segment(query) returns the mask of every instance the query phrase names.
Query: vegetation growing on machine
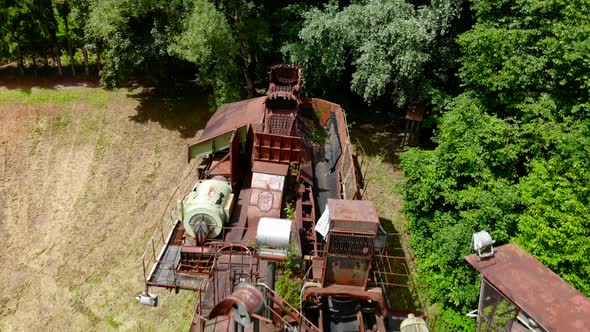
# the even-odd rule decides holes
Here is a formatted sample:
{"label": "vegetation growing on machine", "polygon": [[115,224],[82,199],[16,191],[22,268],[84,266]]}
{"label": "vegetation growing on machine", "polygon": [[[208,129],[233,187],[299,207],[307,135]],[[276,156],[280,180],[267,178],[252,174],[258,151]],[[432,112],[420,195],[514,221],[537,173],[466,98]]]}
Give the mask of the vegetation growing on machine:
{"label": "vegetation growing on machine", "polygon": [[297,255],[297,245],[292,242],[286,259],[277,264],[279,277],[277,278],[275,288],[276,292],[284,299],[293,305],[296,309],[300,309],[301,296],[301,292],[304,282],[301,273],[301,259]]}
{"label": "vegetation growing on machine", "polygon": [[[196,182],[179,200],[178,221],[171,224],[168,238],[155,234],[161,246],[159,256],[148,247],[144,256],[145,286],[194,290],[197,295],[193,328],[200,331],[212,324],[221,328],[224,316],[245,327],[250,317],[270,328],[285,328],[293,325],[316,331],[368,324],[381,330],[390,322],[384,318],[390,310],[387,304],[388,277],[396,274],[383,251],[385,243],[376,241],[380,228],[376,208],[372,202],[361,200],[360,172],[349,136],[345,115],[339,105],[318,98],[300,98],[301,70],[298,65],[278,65],[271,68],[267,95],[221,106],[209,121],[200,138],[189,146],[189,158],[201,159],[196,165]],[[308,121],[325,133],[327,139],[321,144],[311,141],[306,125]],[[137,297],[143,303],[155,305],[156,299],[147,291]],[[342,321],[344,307],[356,313],[354,321]],[[245,308],[239,320],[227,308]],[[256,298],[258,305],[250,306],[249,302]],[[324,302],[334,304],[329,306],[318,306]],[[313,116],[320,109],[322,116]],[[332,318],[321,320],[323,314]]]}

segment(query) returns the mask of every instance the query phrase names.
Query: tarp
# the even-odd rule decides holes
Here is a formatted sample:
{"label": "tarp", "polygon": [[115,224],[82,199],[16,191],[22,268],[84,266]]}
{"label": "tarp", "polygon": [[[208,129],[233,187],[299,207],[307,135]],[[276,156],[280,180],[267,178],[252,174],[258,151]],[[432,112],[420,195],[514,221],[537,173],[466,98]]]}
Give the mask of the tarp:
{"label": "tarp", "polygon": [[326,205],[325,209],[323,213],[317,222],[315,227],[315,231],[319,233],[325,238],[327,237],[329,230],[330,223],[328,206]]}

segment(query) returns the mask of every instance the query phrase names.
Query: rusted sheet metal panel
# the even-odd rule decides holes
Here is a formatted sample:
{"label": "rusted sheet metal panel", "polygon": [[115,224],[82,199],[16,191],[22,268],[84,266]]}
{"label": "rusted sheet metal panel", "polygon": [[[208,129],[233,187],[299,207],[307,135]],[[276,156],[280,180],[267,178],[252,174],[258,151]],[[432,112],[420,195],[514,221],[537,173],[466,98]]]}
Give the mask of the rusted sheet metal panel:
{"label": "rusted sheet metal panel", "polygon": [[[278,218],[280,217],[282,200],[282,192],[280,191],[257,188],[252,188],[251,191],[252,192],[250,200],[250,208],[248,212],[249,221],[256,217],[269,217]],[[248,228],[254,227],[248,222]]]}
{"label": "rusted sheet metal panel", "polygon": [[256,132],[254,135],[254,139],[252,155],[253,160],[261,160],[282,163],[299,162],[301,153],[301,139],[298,137],[278,135]]}
{"label": "rusted sheet metal panel", "polygon": [[323,281],[323,285],[327,286],[332,285],[344,285],[358,287],[362,289],[366,286],[368,276],[370,261],[369,259],[363,259],[340,256],[331,256],[331,255],[326,258],[326,266],[325,275]]}
{"label": "rusted sheet metal panel", "polygon": [[344,285],[353,286],[364,289],[367,283],[368,274],[371,264],[371,260],[374,250],[375,237],[379,227],[379,220],[375,205],[369,201],[328,199],[328,204],[330,223],[330,229],[327,241],[328,252],[326,257],[324,274],[322,282],[323,285]]}
{"label": "rusted sheet metal panel", "polygon": [[343,199],[360,199],[360,186],[357,180],[358,179],[360,170],[357,169],[353,157],[353,147],[351,143],[346,119],[344,111],[339,106],[334,111],[335,118],[338,126],[338,134],[340,138],[342,152],[342,156],[337,165],[337,169],[339,172],[339,181],[342,186],[340,194]]}
{"label": "rusted sheet metal panel", "polygon": [[590,300],[516,244],[512,243],[495,248],[496,252],[494,257],[482,260],[475,254],[464,257],[474,268],[482,274],[484,278],[500,292],[548,331],[584,331],[590,326]]}
{"label": "rusted sheet metal panel", "polygon": [[366,290],[360,290],[354,287],[346,286],[333,285],[326,287],[311,287],[305,288],[303,295],[303,303],[312,296],[329,297],[345,297],[368,300],[378,302],[382,315],[387,315],[390,311],[382,292],[381,288],[374,288]]}
{"label": "rusted sheet metal panel", "polygon": [[201,136],[194,142],[189,142],[189,145],[200,143],[218,136],[224,133],[235,130],[253,123],[263,123],[265,110],[266,96],[263,96],[233,103],[224,104],[219,108],[209,120]]}
{"label": "rusted sheet metal panel", "polygon": [[247,229],[243,239],[245,241],[256,241],[256,232],[259,220],[262,217],[280,218],[281,213],[283,190],[285,177],[283,176],[260,173],[253,173],[251,185],[251,195],[247,214],[248,218],[247,225]]}
{"label": "rusted sheet metal panel", "polygon": [[275,175],[285,176],[288,174],[289,166],[288,164],[281,164],[259,161],[255,161],[253,164],[252,171],[258,173],[270,174]]}
{"label": "rusted sheet metal panel", "polygon": [[317,98],[303,98],[303,103],[312,107],[319,118],[320,125],[326,127],[333,112],[338,128],[338,134],[341,146],[342,156],[336,165],[336,169],[339,182],[342,188],[338,188],[340,197],[347,199],[360,199],[360,187],[357,180],[359,175],[354,163],[353,158],[352,144],[351,144],[346,117],[343,109],[338,104]]}
{"label": "rusted sheet metal panel", "polygon": [[301,75],[302,77],[301,69],[298,65],[288,64],[281,64],[272,67],[269,74],[269,88],[267,92],[269,99],[287,99],[296,101],[300,103],[299,95],[301,88]]}
{"label": "rusted sheet metal panel", "polygon": [[372,234],[376,234],[379,226],[379,219],[376,208],[373,202],[369,201],[355,200],[346,200],[328,199],[328,205],[330,217],[330,231],[368,232]]}
{"label": "rusted sheet metal panel", "polygon": [[359,170],[356,169],[356,164],[353,159],[353,148],[350,140],[347,121],[343,110],[340,108],[334,112],[338,127],[338,134],[340,138],[342,152],[342,156],[337,165],[337,169],[339,170],[340,182],[342,184],[341,197],[345,199],[358,199],[360,195],[360,191],[359,184],[357,180]]}
{"label": "rusted sheet metal panel", "polygon": [[338,109],[342,110],[340,105],[322,99],[316,98],[302,98],[302,102],[304,105],[311,106],[316,114],[318,115],[320,125],[326,128],[327,122],[331,115],[331,112]]}
{"label": "rusted sheet metal panel", "polygon": [[235,307],[239,312],[241,314],[246,312],[249,316],[253,313],[258,313],[263,309],[264,303],[264,297],[260,290],[254,286],[249,284],[240,284],[237,288],[231,295],[219,302],[218,302],[210,313],[208,318],[213,319],[219,316],[228,315]]}
{"label": "rusted sheet metal panel", "polygon": [[336,232],[331,230],[328,237],[328,251],[325,262],[325,272],[322,282],[323,286],[332,285],[345,285],[358,287],[362,289],[366,287],[374,249],[375,235],[365,234],[351,234],[348,232]]}

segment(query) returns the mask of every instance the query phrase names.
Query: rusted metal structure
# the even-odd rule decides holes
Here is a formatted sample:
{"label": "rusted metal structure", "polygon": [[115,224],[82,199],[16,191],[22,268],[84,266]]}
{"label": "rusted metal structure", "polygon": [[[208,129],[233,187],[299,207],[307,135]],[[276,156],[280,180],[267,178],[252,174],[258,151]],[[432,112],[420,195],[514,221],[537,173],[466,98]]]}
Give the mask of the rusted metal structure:
{"label": "rusted metal structure", "polygon": [[[200,137],[188,144],[188,158],[193,167],[172,198],[143,256],[143,267],[146,289],[138,298],[144,304],[157,305],[156,297],[148,293],[150,287],[195,291],[196,299],[191,331],[275,331],[279,330],[320,331],[423,331],[427,325],[420,318],[411,316],[400,325],[409,312],[393,306],[404,295],[394,289],[408,286],[409,272],[398,234],[387,234],[382,227],[373,202],[362,200],[363,181],[355,153],[351,144],[344,112],[339,105],[318,98],[301,98],[301,68],[293,65],[279,65],[271,68],[267,95],[221,106],[211,118]],[[494,242],[488,234],[481,231],[473,240],[478,254],[465,257],[483,276],[478,325],[479,331],[577,331],[581,325],[590,326],[590,304],[583,296],[517,246],[507,245],[487,253],[481,251]],[[297,278],[301,285],[298,303],[288,303],[275,289],[275,278],[287,275]],[[288,272],[278,263],[287,261],[299,263]],[[429,326],[435,330],[440,326],[434,318]],[[519,329],[521,322],[529,322],[528,329]]]}
{"label": "rusted metal structure", "polygon": [[408,105],[406,110],[405,119],[405,126],[404,135],[401,142],[401,147],[408,146],[414,146],[418,144],[420,128],[421,123],[424,119],[426,111],[426,107],[423,103],[417,102],[413,102]]}
{"label": "rusted metal structure", "polygon": [[477,331],[486,332],[512,331],[517,332],[525,332],[529,331],[538,332],[583,331],[590,331],[590,300],[513,242],[496,248],[493,254],[485,257],[475,254],[464,257],[482,276],[479,304],[477,312]]}
{"label": "rusted metal structure", "polygon": [[[309,331],[352,329],[357,330],[384,330],[390,323],[392,313],[386,293],[389,288],[403,285],[396,282],[400,276],[408,276],[404,254],[392,255],[387,246],[388,236],[380,226],[374,203],[361,200],[363,187],[357,158],[350,141],[345,114],[339,105],[318,98],[301,98],[301,69],[294,65],[279,65],[271,68],[268,93],[264,96],[224,105],[212,116],[200,137],[189,143],[188,158],[195,166],[176,193],[177,207],[167,209],[164,222],[148,245],[143,260],[147,296],[150,287],[193,290],[197,296],[192,331],[239,329],[255,327],[258,331],[290,328]],[[300,303],[287,303],[274,289],[275,279],[285,272],[275,263],[288,260],[298,261],[299,268],[291,272],[302,284]],[[322,232],[318,234],[318,220],[323,220]],[[144,297],[146,304],[152,298]]]}

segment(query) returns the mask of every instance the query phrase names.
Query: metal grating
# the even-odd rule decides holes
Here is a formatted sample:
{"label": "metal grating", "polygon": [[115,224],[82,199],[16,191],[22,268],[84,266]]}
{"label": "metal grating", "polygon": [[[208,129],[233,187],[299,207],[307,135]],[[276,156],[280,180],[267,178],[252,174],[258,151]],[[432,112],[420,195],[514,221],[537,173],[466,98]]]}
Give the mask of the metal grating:
{"label": "metal grating", "polygon": [[355,195],[358,190],[355,175],[350,146],[347,144],[343,153],[341,178],[343,189],[343,199],[355,199]]}
{"label": "metal grating", "polygon": [[294,117],[289,114],[272,114],[269,121],[270,127],[270,134],[276,134],[288,136],[290,135],[294,120]]}
{"label": "metal grating", "polygon": [[370,235],[348,234],[336,233],[332,232],[330,235],[328,253],[332,255],[357,256],[366,257],[372,256],[373,250],[374,236]]}

